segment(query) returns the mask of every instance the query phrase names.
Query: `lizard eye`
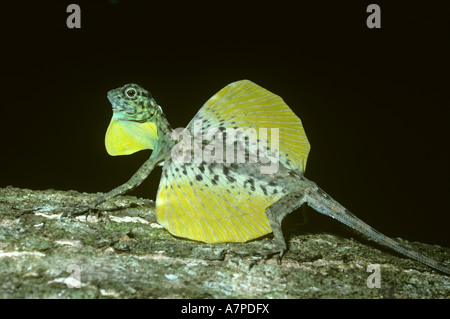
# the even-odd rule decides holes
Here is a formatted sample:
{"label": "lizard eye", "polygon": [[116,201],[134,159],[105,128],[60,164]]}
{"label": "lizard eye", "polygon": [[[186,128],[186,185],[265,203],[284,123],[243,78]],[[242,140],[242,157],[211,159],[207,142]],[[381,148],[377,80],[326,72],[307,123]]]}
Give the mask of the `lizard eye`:
{"label": "lizard eye", "polygon": [[127,97],[131,98],[135,97],[137,93],[135,89],[131,88],[130,88],[126,90],[125,93],[127,96]]}

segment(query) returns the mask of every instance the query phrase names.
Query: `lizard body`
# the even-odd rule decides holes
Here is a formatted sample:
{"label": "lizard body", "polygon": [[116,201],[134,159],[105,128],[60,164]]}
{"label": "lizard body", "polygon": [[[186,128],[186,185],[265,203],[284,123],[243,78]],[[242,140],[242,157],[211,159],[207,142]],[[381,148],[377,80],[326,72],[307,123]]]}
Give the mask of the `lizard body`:
{"label": "lizard body", "polygon": [[[245,80],[229,84],[206,102],[184,131],[180,132],[171,128],[162,110],[148,91],[135,84],[129,84],[107,93],[113,108],[113,117],[106,133],[105,142],[109,155],[125,155],[144,149],[153,149],[151,156],[126,183],[101,196],[88,207],[64,213],[64,216],[81,214],[112,198],[137,187],[151,172],[158,163],[165,161],[156,202],[158,222],[174,235],[209,243],[228,242],[244,242],[273,232],[274,238],[271,247],[265,251],[266,255],[278,254],[280,259],[287,248],[282,231],[281,224],[284,217],[305,203],[317,211],[333,218],[367,236],[372,240],[397,252],[450,275],[450,270],[447,266],[417,252],[408,249],[364,223],[303,175],[310,146],[300,120],[284,102],[281,98],[249,81]],[[260,139],[251,141],[256,132],[248,131],[246,136],[235,136],[231,143],[244,149],[245,158],[239,162],[236,153],[230,157],[231,161],[221,161],[217,157],[212,161],[196,161],[188,151],[198,145],[205,155],[216,156],[220,145],[226,146],[224,136],[229,137],[234,129],[261,128],[267,142],[265,146],[272,157],[277,156],[276,170],[269,171],[267,162],[251,162],[252,146],[262,146]],[[196,140],[196,126],[199,121],[203,125],[200,133],[209,130],[216,144]],[[193,143],[178,143],[173,135],[194,137]],[[277,129],[270,137],[264,129]],[[279,136],[279,145],[272,145]],[[211,149],[205,153],[209,146],[215,149],[214,155]],[[173,155],[181,154],[181,160]]]}

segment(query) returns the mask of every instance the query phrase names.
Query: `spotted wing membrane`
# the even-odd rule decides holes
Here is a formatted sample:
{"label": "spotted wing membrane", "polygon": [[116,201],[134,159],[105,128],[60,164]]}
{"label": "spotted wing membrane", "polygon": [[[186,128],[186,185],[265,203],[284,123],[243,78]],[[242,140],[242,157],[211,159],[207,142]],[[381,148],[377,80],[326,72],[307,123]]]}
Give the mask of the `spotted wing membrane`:
{"label": "spotted wing membrane", "polygon": [[[174,235],[208,243],[227,242],[244,242],[270,233],[271,229],[264,210],[284,195],[286,191],[285,186],[268,177],[260,178],[250,164],[222,163],[209,163],[179,162],[168,158],[164,166],[157,197],[157,216],[159,223]],[[279,128],[279,155],[280,165],[300,172],[304,171],[309,150],[309,144],[300,120],[284,102],[281,98],[249,81],[245,80],[232,83],[224,88],[206,102],[186,128],[192,132],[195,120],[201,120],[204,128],[218,127],[223,128]],[[271,143],[271,135],[266,137]]]}

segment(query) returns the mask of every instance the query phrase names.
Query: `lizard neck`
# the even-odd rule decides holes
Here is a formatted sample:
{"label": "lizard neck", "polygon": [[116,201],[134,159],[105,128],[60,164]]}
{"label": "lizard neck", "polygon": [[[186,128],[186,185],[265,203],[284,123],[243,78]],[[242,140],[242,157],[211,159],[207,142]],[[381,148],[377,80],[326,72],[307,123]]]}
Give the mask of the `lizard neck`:
{"label": "lizard neck", "polygon": [[160,159],[166,159],[171,154],[171,150],[176,142],[171,138],[173,130],[170,124],[167,119],[163,113],[160,113],[160,117],[156,123],[157,127],[157,132],[159,140],[158,146],[158,150],[160,154]]}

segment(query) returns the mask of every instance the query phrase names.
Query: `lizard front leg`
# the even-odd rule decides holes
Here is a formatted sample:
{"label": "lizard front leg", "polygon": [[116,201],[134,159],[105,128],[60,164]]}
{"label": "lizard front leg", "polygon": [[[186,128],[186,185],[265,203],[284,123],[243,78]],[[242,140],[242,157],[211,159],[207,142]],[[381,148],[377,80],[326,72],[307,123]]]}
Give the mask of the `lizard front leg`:
{"label": "lizard front leg", "polygon": [[73,217],[85,214],[94,209],[99,205],[106,201],[115,197],[123,194],[135,188],[141,184],[149,175],[156,165],[162,159],[153,152],[152,155],[138,170],[127,182],[113,189],[107,193],[101,196],[96,200],[89,204],[85,206],[69,209],[62,213],[61,218],[68,217]]}

